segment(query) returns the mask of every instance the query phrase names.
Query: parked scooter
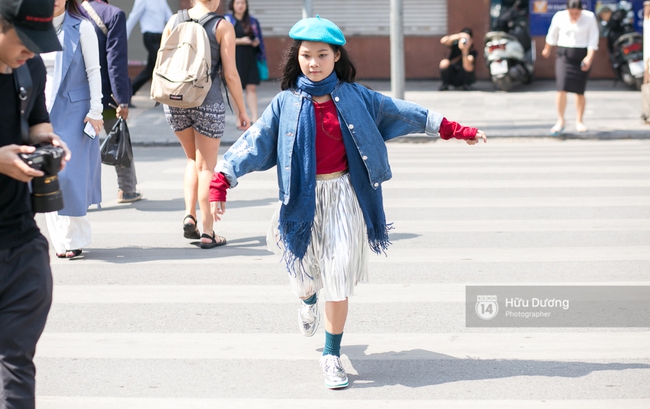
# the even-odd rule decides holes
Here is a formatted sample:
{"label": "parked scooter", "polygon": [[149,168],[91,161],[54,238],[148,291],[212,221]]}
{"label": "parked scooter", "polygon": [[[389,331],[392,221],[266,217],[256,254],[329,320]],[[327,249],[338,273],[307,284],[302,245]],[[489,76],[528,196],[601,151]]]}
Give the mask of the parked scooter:
{"label": "parked scooter", "polygon": [[608,48],[611,65],[616,77],[616,81],[621,81],[631,88],[640,90],[643,83],[644,75],[643,50],[643,36],[634,30],[633,19],[627,16],[628,11],[624,10],[615,10],[607,20],[605,31],[608,41]]}
{"label": "parked scooter", "polygon": [[485,46],[484,51],[490,74],[494,87],[503,91],[509,91],[514,84],[518,83],[529,84],[534,79],[535,45],[531,38],[527,18],[527,9],[521,9],[520,2],[516,1],[514,5],[506,10],[500,10],[499,15],[494,21],[492,30],[485,35]]}

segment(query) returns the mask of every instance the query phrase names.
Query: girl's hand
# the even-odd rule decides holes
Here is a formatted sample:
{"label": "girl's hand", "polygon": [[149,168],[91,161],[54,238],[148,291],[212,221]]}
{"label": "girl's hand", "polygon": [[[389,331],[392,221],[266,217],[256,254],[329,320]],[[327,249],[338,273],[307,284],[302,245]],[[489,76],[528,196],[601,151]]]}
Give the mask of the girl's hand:
{"label": "girl's hand", "polygon": [[226,202],[210,202],[210,207],[211,213],[215,222],[217,222],[221,220],[220,214],[221,215],[225,214],[226,207]]}
{"label": "girl's hand", "polygon": [[247,130],[251,125],[250,119],[245,111],[243,112],[238,113],[237,123],[237,128],[240,130]]}
{"label": "girl's hand", "polygon": [[551,53],[551,47],[547,45],[543,48],[542,52],[542,56],[545,58],[549,58]]}
{"label": "girl's hand", "polygon": [[487,138],[484,132],[480,130],[478,130],[476,134],[475,138],[471,139],[467,139],[466,142],[469,145],[473,145],[477,143],[482,139],[485,144],[487,142]]}
{"label": "girl's hand", "polygon": [[587,57],[588,58],[583,59],[583,60],[581,63],[581,70],[584,71],[589,71],[593,61]]}
{"label": "girl's hand", "polygon": [[97,120],[87,117],[84,119],[84,123],[90,122],[90,123],[94,129],[98,136],[103,126],[103,120]]}

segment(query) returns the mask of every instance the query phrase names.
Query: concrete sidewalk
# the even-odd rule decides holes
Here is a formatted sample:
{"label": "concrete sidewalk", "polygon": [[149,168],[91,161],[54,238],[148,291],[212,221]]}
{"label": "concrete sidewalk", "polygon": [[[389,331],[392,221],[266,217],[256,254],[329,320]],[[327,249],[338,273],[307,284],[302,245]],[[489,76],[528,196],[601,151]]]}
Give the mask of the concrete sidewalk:
{"label": "concrete sidewalk", "polygon": [[[550,137],[549,131],[555,122],[555,82],[547,80],[539,80],[528,86],[520,86],[507,93],[494,91],[490,81],[481,81],[476,84],[476,91],[436,91],[440,81],[410,81],[406,83],[405,99],[442,113],[449,119],[484,130],[489,138],[502,137]],[[567,126],[561,138],[600,139],[650,138],[650,126],[641,119],[641,93],[627,89],[621,83],[614,87],[611,80],[594,80],[587,83],[587,107],[584,120],[590,131],[580,134],[576,133],[574,123],[575,119],[574,98],[570,93],[568,100],[566,115]],[[155,107],[149,97],[147,88],[140,91],[132,100],[136,108],[131,109],[129,123],[133,143],[137,145],[178,145],[178,141],[166,122],[162,106]],[[265,81],[258,88],[260,113],[280,90],[278,82]],[[234,115],[227,109],[227,125],[222,144],[232,144],[242,133],[234,126]],[[390,81],[359,81],[375,90],[390,95]],[[420,141],[422,137],[412,136],[401,141]]]}

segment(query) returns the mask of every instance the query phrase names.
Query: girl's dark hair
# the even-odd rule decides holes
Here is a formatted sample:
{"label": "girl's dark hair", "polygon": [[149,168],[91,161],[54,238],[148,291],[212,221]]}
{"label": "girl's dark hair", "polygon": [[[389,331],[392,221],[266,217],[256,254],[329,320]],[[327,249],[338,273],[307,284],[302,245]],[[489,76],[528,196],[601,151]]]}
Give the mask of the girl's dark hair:
{"label": "girl's dark hair", "polygon": [[[245,0],[246,8],[241,21],[242,27],[246,36],[254,37],[254,35],[250,20],[249,11],[248,0]],[[228,4],[228,9],[232,12],[234,17],[234,4],[235,0],[230,0]]]}
{"label": "girl's dark hair", "polygon": [[566,7],[568,9],[583,9],[583,5],[581,0],[567,0]]}
{"label": "girl's dark hair", "polygon": [[[298,55],[299,49],[303,40],[294,40],[285,54],[282,72],[281,85],[282,90],[293,88],[299,75],[302,74],[298,60]],[[340,81],[351,83],[355,82],[356,76],[356,69],[347,52],[342,46],[328,44],[334,53],[340,52],[340,58],[335,64],[334,69]]]}
{"label": "girl's dark hair", "polygon": [[67,0],[66,3],[65,10],[71,15],[78,18],[84,19],[86,18],[82,13],[80,10],[80,7],[76,0]]}

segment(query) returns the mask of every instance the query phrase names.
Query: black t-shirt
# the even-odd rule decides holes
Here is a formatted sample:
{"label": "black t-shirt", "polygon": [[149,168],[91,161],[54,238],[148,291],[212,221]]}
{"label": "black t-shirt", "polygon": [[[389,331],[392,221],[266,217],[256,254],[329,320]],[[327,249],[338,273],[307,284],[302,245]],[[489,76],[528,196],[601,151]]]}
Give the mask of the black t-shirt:
{"label": "black t-shirt", "polygon": [[[22,182],[0,173],[0,249],[7,249],[27,243],[39,235],[39,230],[34,219],[34,213],[32,212],[30,195],[27,183]],[[16,92],[13,74],[0,74],[0,147],[12,144],[22,145],[18,96]],[[30,126],[49,121],[49,117],[45,104],[45,96],[44,92],[46,73],[42,60],[38,55],[27,62],[32,78],[32,92],[27,114]]]}
{"label": "black t-shirt", "polygon": [[[454,41],[450,48],[451,48],[449,59],[451,61],[452,61],[456,58],[462,55],[462,52],[458,46],[458,42]],[[476,50],[475,50],[473,46],[472,46],[469,53],[471,55],[474,57],[474,61],[476,61],[477,55],[478,55]],[[457,63],[462,64],[462,59],[459,59],[459,61],[453,63]]]}

